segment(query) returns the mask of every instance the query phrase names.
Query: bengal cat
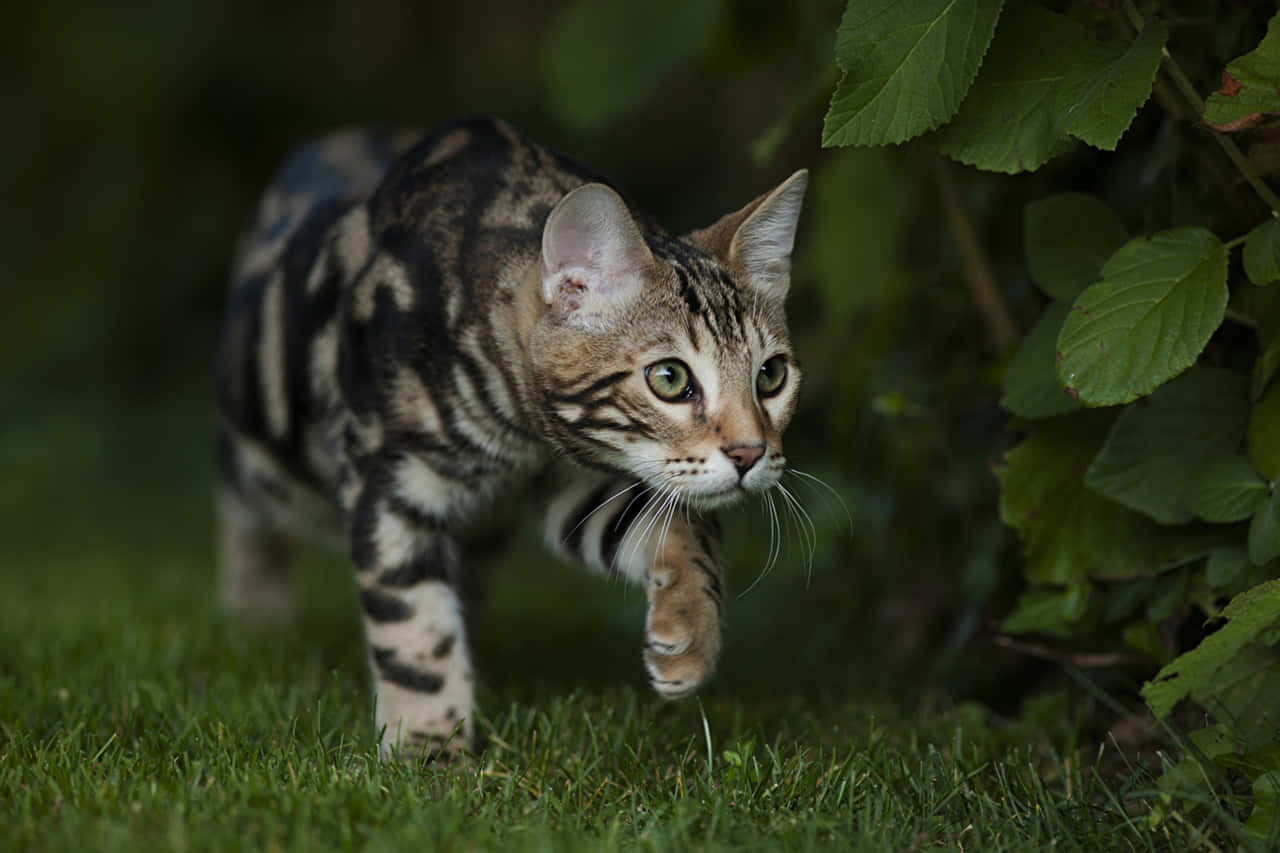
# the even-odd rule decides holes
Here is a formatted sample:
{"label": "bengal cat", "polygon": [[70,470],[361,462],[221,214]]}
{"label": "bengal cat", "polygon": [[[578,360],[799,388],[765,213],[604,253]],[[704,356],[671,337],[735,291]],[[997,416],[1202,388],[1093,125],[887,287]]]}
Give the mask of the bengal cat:
{"label": "bengal cat", "polygon": [[490,514],[495,499],[530,484],[551,548],[570,560],[645,585],[648,603],[642,657],[651,682],[664,698],[684,697],[710,676],[718,654],[724,586],[715,509],[775,487],[786,465],[780,440],[796,405],[800,372],[789,341],[784,309],[794,237],[807,177],[804,171],[705,229],[674,237],[633,208],[599,175],[527,139],[501,120],[483,117],[456,123],[433,134],[344,130],[299,148],[278,173],[238,246],[218,363],[220,508],[223,596],[233,608],[266,612],[288,606],[290,544],[304,530],[330,530],[344,540],[355,568],[376,690],[376,726],[383,753],[453,754],[472,745],[474,676],[458,588],[474,561],[463,536],[471,523]]}

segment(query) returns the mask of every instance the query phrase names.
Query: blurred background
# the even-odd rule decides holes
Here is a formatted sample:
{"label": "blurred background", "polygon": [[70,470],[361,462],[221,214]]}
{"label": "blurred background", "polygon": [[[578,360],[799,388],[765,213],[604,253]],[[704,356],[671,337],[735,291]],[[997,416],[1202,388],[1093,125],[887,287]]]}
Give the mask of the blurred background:
{"label": "blurred background", "polygon": [[[791,296],[793,335],[807,372],[802,407],[786,441],[792,463],[831,485],[792,484],[816,525],[812,550],[795,524],[770,575],[758,579],[769,545],[760,507],[741,507],[726,518],[731,598],[719,690],[748,695],[786,689],[832,693],[938,690],[1008,708],[1042,670],[993,649],[989,632],[1019,586],[1016,545],[998,521],[992,464],[1012,440],[998,405],[1000,377],[1011,343],[975,305],[960,270],[965,257],[942,205],[949,199],[975,211],[1013,330],[1027,328],[1041,307],[1018,258],[1022,201],[1042,194],[1045,178],[987,176],[936,161],[927,148],[827,151],[820,147],[821,118],[837,75],[831,51],[843,3],[830,0],[648,0],[642,3],[356,0],[281,3],[183,2],[21,4],[7,12],[0,44],[0,487],[0,596],[36,617],[118,623],[159,613],[181,621],[214,609],[210,376],[233,239],[278,163],[298,142],[334,126],[369,121],[431,127],[457,116],[489,111],[608,175],[675,231],[698,227],[737,207],[801,166],[813,169]],[[549,564],[527,534],[495,577],[479,650],[491,684],[517,679],[643,683],[638,651],[643,594]],[[358,618],[340,559],[311,554],[306,616],[344,664],[360,668]],[[1071,160],[1086,184],[1091,161]]]}

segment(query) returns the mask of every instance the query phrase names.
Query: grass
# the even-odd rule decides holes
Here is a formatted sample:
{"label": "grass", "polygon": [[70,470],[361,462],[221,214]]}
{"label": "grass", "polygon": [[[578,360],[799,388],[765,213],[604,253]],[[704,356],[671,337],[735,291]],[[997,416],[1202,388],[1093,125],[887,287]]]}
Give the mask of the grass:
{"label": "grass", "polygon": [[195,849],[645,849],[1038,850],[1176,850],[1234,843],[1186,823],[1147,824],[1155,782],[1141,766],[1116,776],[1113,757],[1081,750],[1069,701],[1046,699],[1019,720],[1002,720],[974,704],[954,704],[927,685],[887,691],[857,681],[884,650],[870,637],[853,650],[815,645],[802,594],[777,577],[739,607],[727,638],[723,673],[697,700],[665,704],[644,687],[638,652],[641,596],[530,555],[523,542],[493,585],[491,607],[477,645],[482,671],[480,728],[488,747],[477,760],[456,767],[383,765],[373,749],[368,677],[350,580],[337,559],[309,556],[298,623],[250,631],[212,606],[213,562],[201,431],[179,410],[120,415],[126,426],[104,435],[62,415],[0,434],[0,469],[10,472],[0,498],[7,555],[0,578],[0,849]]}

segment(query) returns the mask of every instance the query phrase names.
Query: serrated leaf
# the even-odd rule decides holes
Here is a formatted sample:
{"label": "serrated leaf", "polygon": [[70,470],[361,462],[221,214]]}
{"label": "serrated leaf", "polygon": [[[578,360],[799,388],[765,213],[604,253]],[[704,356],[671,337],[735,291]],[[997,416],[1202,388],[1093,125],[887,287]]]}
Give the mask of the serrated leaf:
{"label": "serrated leaf", "polygon": [[1280,556],[1280,488],[1273,491],[1268,502],[1258,510],[1251,522],[1248,535],[1248,552],[1250,560],[1254,565],[1261,566]]}
{"label": "serrated leaf", "polygon": [[1189,696],[1206,705],[1222,687],[1221,670],[1250,644],[1280,625],[1280,578],[1256,586],[1232,599],[1221,614],[1227,621],[1222,627],[1205,638],[1198,647],[1180,656],[1160,670],[1156,677],[1142,688],[1141,693],[1157,717],[1167,717],[1178,702]]}
{"label": "serrated leaf", "polygon": [[585,132],[598,131],[628,114],[650,98],[673,70],[702,52],[711,37],[724,5],[722,0],[620,0],[608,3],[580,0],[566,7],[551,28],[541,50],[541,68],[551,109],[569,126]]}
{"label": "serrated leaf", "polygon": [[1228,63],[1221,88],[1206,99],[1204,120],[1224,131],[1240,130],[1257,125],[1265,116],[1280,112],[1280,39],[1280,15],[1275,15],[1269,21],[1267,33],[1256,49]]}
{"label": "serrated leaf", "polygon": [[1099,406],[1123,404],[1148,393],[1191,366],[1223,319],[1228,300],[1226,247],[1210,232],[1201,228],[1180,228],[1132,240],[1119,249],[1104,266],[1101,281],[1090,286],[1078,297],[1059,337],[1058,380],[1075,391],[1086,405]]}
{"label": "serrated leaf", "polygon": [[975,78],[996,26],[1004,0],[924,0],[907,4],[896,0],[849,0],[837,33],[836,60],[843,73],[824,121],[823,146],[897,144],[939,126],[955,114]]}
{"label": "serrated leaf", "polygon": [[1046,293],[1056,299],[1072,302],[1089,285],[1099,280],[1104,264],[1130,236],[1114,211],[1095,196],[1083,193],[1067,192],[1052,195],[1029,204],[1024,214],[1024,238],[1029,272],[1033,280]]}
{"label": "serrated leaf", "polygon": [[1001,520],[1017,531],[1023,544],[1026,577],[1035,584],[1075,585],[1088,578],[1116,580],[1153,576],[1209,553],[1213,548],[1230,542],[1232,529],[1191,525],[1166,529],[1137,513],[1109,501],[1083,485],[1085,467],[1096,454],[1112,419],[1104,412],[1084,412],[1039,423],[1031,437],[1009,452],[995,472],[1002,485],[999,506]]}
{"label": "serrated leaf", "polygon": [[1058,333],[1070,307],[1068,303],[1055,303],[1048,307],[1023,340],[1010,363],[1004,381],[1005,392],[1000,404],[1007,410],[1018,417],[1035,419],[1055,416],[1079,409],[1081,405],[1067,393],[1058,382],[1055,369],[1056,347]]}
{"label": "serrated leaf", "polygon": [[1248,458],[1255,468],[1268,480],[1277,480],[1280,476],[1280,384],[1275,384],[1254,404],[1249,416],[1247,434]]}
{"label": "serrated leaf", "polygon": [[1069,18],[1032,5],[1005,11],[983,66],[954,120],[934,135],[935,145],[954,159],[984,169],[1009,173],[1036,169],[1068,147],[1072,136],[1111,150],[1149,95],[1167,33],[1160,21],[1152,19],[1135,43],[1101,42]]}
{"label": "serrated leaf", "polygon": [[1067,90],[1069,106],[1065,118],[1068,130],[1075,137],[1095,147],[1111,151],[1132,122],[1138,110],[1149,98],[1168,35],[1167,27],[1158,19],[1150,18],[1135,40],[1119,51],[1115,42],[1094,43],[1093,54],[1096,70],[1085,79],[1071,81],[1079,88]]}
{"label": "serrated leaf", "polygon": [[1033,588],[1024,592],[1011,613],[1001,622],[1001,630],[1007,633],[1038,633],[1056,636],[1066,639],[1075,635],[1077,626],[1089,615],[1092,597],[1090,584],[1082,583],[1062,589],[1052,588]]}
{"label": "serrated leaf", "polygon": [[1229,453],[1212,458],[1204,467],[1194,486],[1190,491],[1187,502],[1191,512],[1205,521],[1227,523],[1242,521],[1251,518],[1268,496],[1267,484],[1244,456],[1236,453]]}
{"label": "serrated leaf", "polygon": [[1154,392],[1147,404],[1127,407],[1117,420],[1098,455],[1089,466],[1084,481],[1091,489],[1163,524],[1177,524],[1193,518],[1187,502],[1201,470],[1212,458],[1236,450],[1243,436],[1249,412],[1247,376],[1235,372],[1205,367],[1196,367]]}
{"label": "serrated leaf", "polygon": [[1273,217],[1257,226],[1247,236],[1243,250],[1243,261],[1246,274],[1255,285],[1264,286],[1280,278],[1280,218]]}

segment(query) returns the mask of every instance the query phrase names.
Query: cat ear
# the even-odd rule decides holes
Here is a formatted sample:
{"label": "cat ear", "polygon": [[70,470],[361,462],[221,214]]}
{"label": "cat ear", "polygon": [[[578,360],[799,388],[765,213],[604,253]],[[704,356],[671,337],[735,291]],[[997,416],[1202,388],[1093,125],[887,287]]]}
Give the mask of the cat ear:
{"label": "cat ear", "polygon": [[604,184],[590,183],[572,190],[551,211],[544,226],[542,238],[541,292],[544,302],[559,311],[562,318],[583,325],[599,325],[626,307],[643,289],[645,275],[655,263],[638,227],[618,194]]}
{"label": "cat ear", "polygon": [[780,302],[785,296],[789,286],[790,256],[793,248],[797,224],[808,180],[808,171],[802,168],[769,193],[764,194],[736,212],[727,215],[709,227],[689,234],[686,239],[742,271],[748,281],[770,298]]}

